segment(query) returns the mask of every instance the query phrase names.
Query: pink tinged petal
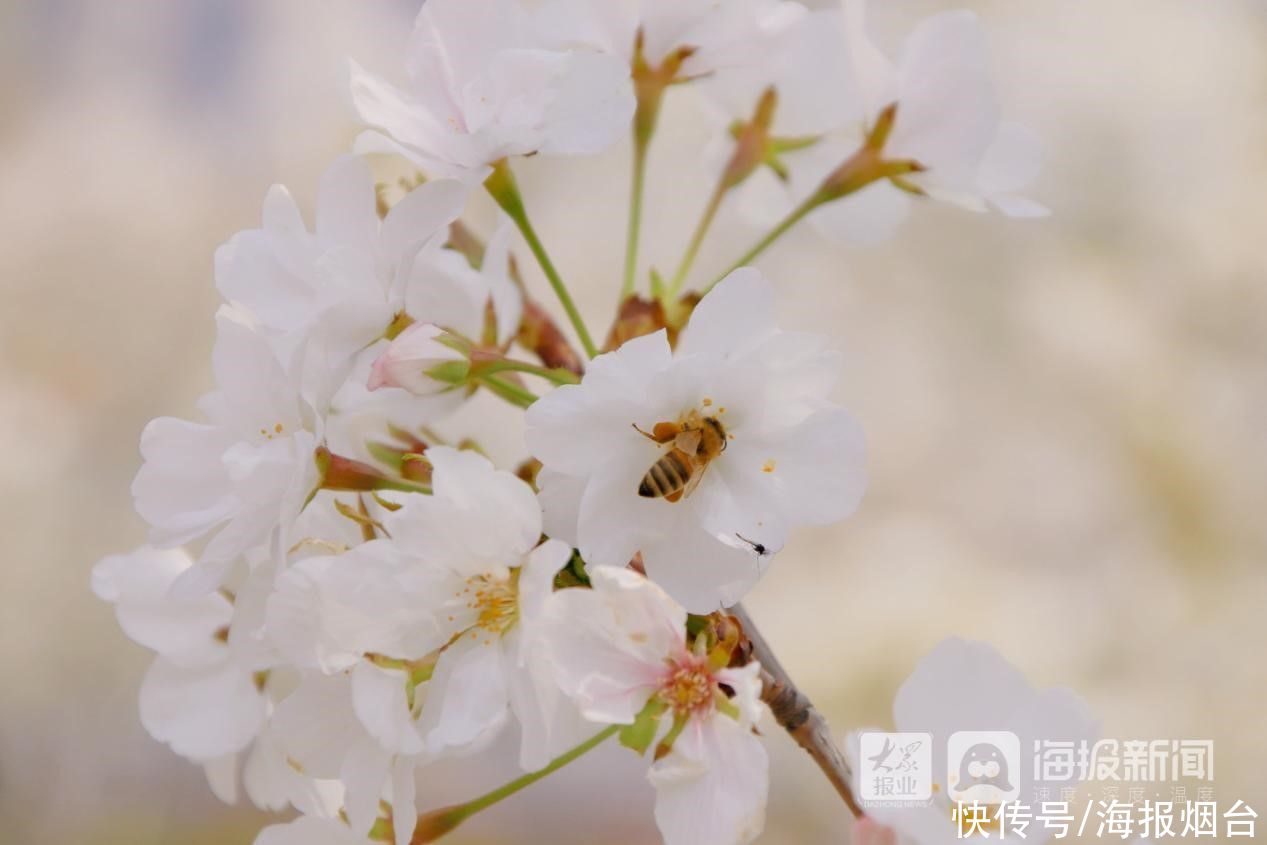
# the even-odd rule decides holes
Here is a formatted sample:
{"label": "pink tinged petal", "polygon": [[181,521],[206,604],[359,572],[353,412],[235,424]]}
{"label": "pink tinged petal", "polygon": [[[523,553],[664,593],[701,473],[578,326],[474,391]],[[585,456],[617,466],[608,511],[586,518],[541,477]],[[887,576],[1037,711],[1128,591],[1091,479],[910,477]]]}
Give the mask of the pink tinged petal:
{"label": "pink tinged petal", "polygon": [[866,816],[862,816],[855,821],[852,827],[851,840],[855,845],[897,845],[896,832],[891,828],[885,826]]}
{"label": "pink tinged petal", "polygon": [[424,736],[428,750],[436,754],[455,749],[462,749],[485,741],[504,726],[507,720],[509,704],[504,659],[496,634],[476,628],[463,636],[442,653],[430,683],[428,697],[419,720],[419,732]]}
{"label": "pink tinged petal", "polygon": [[224,644],[215,637],[228,627],[233,617],[233,607],[222,595],[214,593],[183,600],[169,596],[170,586],[192,565],[189,556],[181,549],[161,550],[143,547],[125,555],[115,555],[104,558],[93,567],[92,586],[97,597],[115,604],[118,621],[125,633],[136,642],[159,653],[177,665],[192,666],[223,661],[227,652]]}
{"label": "pink tinged petal", "polygon": [[750,730],[724,715],[715,713],[701,724],[693,723],[685,732],[670,754],[653,765],[647,776],[656,790],[655,818],[666,845],[729,845],[752,842],[763,831],[768,790],[768,759],[762,743]]}
{"label": "pink tinged petal", "polygon": [[409,707],[406,687],[407,679],[403,671],[381,668],[362,661],[352,669],[352,698],[354,710],[363,728],[387,751],[403,754],[419,754],[424,750],[422,734]]}
{"label": "pink tinged petal", "polygon": [[318,194],[315,232],[325,246],[349,246],[366,253],[372,253],[376,244],[379,226],[374,178],[369,166],[362,158],[345,154],[337,159],[321,176]]}
{"label": "pink tinged petal", "polygon": [[401,388],[417,396],[427,396],[455,389],[452,382],[435,379],[428,371],[446,364],[465,361],[466,355],[440,341],[447,335],[440,327],[427,323],[415,323],[395,338],[372,363],[367,387],[372,390],[388,387]]}
{"label": "pink tinged petal", "polygon": [[176,753],[194,760],[207,760],[244,749],[255,736],[265,717],[265,703],[250,674],[227,662],[206,667],[182,668],[159,657],[146,674],[140,693],[140,713],[142,724],[154,738],[170,745]]}
{"label": "pink tinged petal", "polygon": [[547,605],[543,639],[558,685],[576,704],[585,718],[599,723],[632,723],[657,687],[664,673],[665,659],[684,653],[685,611],[654,584],[633,571],[601,568],[591,571],[592,590],[569,589],[554,593]]}
{"label": "pink tinged petal", "polygon": [[744,267],[730,273],[697,305],[679,342],[677,354],[683,356],[703,353],[727,357],[737,356],[777,331],[773,287],[754,268]]}

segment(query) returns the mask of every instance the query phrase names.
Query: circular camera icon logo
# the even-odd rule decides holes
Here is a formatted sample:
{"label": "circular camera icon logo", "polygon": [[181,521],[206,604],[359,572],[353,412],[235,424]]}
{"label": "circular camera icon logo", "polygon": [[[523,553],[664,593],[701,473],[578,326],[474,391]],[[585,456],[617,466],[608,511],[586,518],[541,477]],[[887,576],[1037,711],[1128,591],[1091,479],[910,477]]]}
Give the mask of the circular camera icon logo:
{"label": "circular camera icon logo", "polygon": [[1005,731],[961,731],[952,735],[948,742],[947,750],[948,770],[947,775],[948,793],[952,801],[963,803],[998,804],[1019,798],[1019,779],[1021,760],[1019,739],[1016,734]]}

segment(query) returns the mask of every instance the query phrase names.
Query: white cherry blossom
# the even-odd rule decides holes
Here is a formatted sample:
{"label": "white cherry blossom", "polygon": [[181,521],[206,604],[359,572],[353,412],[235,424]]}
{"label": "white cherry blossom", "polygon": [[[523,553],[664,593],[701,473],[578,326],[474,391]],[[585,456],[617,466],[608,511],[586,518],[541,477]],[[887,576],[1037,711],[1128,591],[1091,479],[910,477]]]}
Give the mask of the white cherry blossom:
{"label": "white cherry blossom", "polygon": [[553,594],[547,604],[545,642],[559,685],[587,719],[602,724],[633,724],[649,706],[661,711],[659,731],[678,731],[667,754],[652,764],[648,776],[656,791],[655,817],[666,845],[729,845],[753,841],[763,828],[768,779],[766,751],[752,729],[761,715],[759,665],[754,662],[737,669],[718,667],[686,641],[686,611],[656,585],[634,571],[605,568],[592,572],[592,589],[566,589]]}
{"label": "white cherry blossom", "polygon": [[234,611],[232,603],[217,591],[187,598],[170,595],[171,585],[194,564],[182,549],[158,549],[143,547],[128,554],[108,556],[94,566],[91,583],[97,596],[114,604],[120,626],[136,642],[158,653],[141,686],[140,703],[141,723],[154,738],[169,745],[177,754],[205,764],[249,747],[264,723],[269,703],[251,668],[236,660],[228,641]]}
{"label": "white cherry blossom", "polygon": [[485,292],[433,269],[433,260],[464,205],[468,189],[452,179],[423,183],[394,204],[380,223],[373,175],[364,160],[347,154],[333,162],[321,179],[314,230],[309,231],[290,193],[279,184],[272,187],[265,198],[262,228],[239,232],[216,252],[216,283],[223,297],[248,309],[284,361],[298,353],[318,361],[309,373],[312,402],[319,405],[329,401],[359,351],[382,336],[396,314],[410,310],[417,320],[427,318],[425,305],[445,303],[429,321],[456,322],[455,330],[478,332],[482,325]]}
{"label": "white cherry blossom", "polygon": [[[902,807],[882,805],[867,808],[867,816],[896,832],[900,841],[922,845],[947,845],[964,841],[951,814],[950,790],[947,785],[947,740],[958,731],[1009,731],[1017,735],[1026,762],[1037,739],[1094,743],[1101,728],[1086,702],[1069,688],[1034,689],[1020,672],[988,644],[952,638],[939,644],[919,662],[897,693],[893,707],[894,728],[898,731],[921,731],[933,734],[933,801],[927,806]],[[1048,783],[1036,780],[1028,763],[1009,773],[1016,778],[1022,802],[1032,799],[1035,789],[1047,789],[1054,794],[1070,782]],[[1027,838],[1019,838],[1011,832],[1000,841],[1015,842],[1046,841],[1052,831],[1030,827]],[[846,744],[846,752],[858,769],[857,733]],[[884,838],[881,830],[867,833]]]}
{"label": "white cherry blossom", "polygon": [[782,215],[818,188],[823,179],[857,150],[884,110],[896,103],[895,121],[882,150],[886,160],[917,162],[923,170],[901,176],[905,189],[883,179],[842,200],[826,203],[811,213],[809,220],[825,233],[852,241],[870,242],[886,238],[909,214],[913,191],[973,211],[997,210],[1010,217],[1045,216],[1046,208],[1018,194],[1037,178],[1043,158],[1042,142],[1032,131],[1001,118],[984,31],[976,14],[965,10],[942,12],[921,22],[908,36],[896,61],[890,60],[872,41],[867,29],[865,0],[843,0],[844,16],[835,21],[823,16],[822,27],[840,28],[842,65],[828,65],[818,78],[799,76],[792,102],[801,111],[836,98],[838,105],[819,112],[839,114],[845,119],[815,143],[780,156],[788,176],[783,184],[769,171],[758,172],[743,188],[743,206],[767,222]]}
{"label": "white cherry blossom", "polygon": [[[440,755],[486,743],[514,715],[525,725],[524,767],[529,768],[548,762],[547,752],[574,738],[564,707],[533,661],[533,623],[556,575],[572,555],[568,545],[553,540],[540,545],[541,513],[529,486],[509,473],[495,470],[484,457],[435,446],[425,453],[432,466],[433,496],[411,494],[397,497],[399,509],[382,517],[389,539],[373,540],[339,555],[318,555],[294,564],[281,578],[269,605],[269,629],[294,665],[330,673],[352,670],[353,689],[368,731],[394,752]],[[424,704],[416,678],[403,666],[408,662],[426,677]]]}
{"label": "white cherry blossom", "polygon": [[[732,273],[699,303],[674,352],[664,332],[631,340],[614,352],[595,358],[580,385],[559,387],[532,406],[527,413],[529,450],[545,465],[539,480],[549,535],[575,543],[588,563],[623,568],[639,552],[648,575],[694,613],[734,604],[759,578],[771,554],[781,548],[792,525],[831,523],[855,509],[865,484],[862,435],[850,415],[825,399],[837,373],[837,359],[819,336],[780,331],[774,321],[774,291],[755,269],[745,268]],[[699,428],[706,417],[719,421],[725,432],[725,450],[707,464],[695,490],[677,501],[641,494],[643,476],[676,444],[659,444],[643,435],[662,422]]]}
{"label": "white cherry blossom", "polygon": [[491,164],[505,157],[527,155],[582,155],[599,153],[624,135],[635,107],[626,65],[614,57],[589,50],[551,49],[520,0],[428,0],[419,13],[406,62],[411,84],[403,90],[351,63],[352,100],[363,122],[375,128],[357,139],[359,152],[400,152],[432,175],[455,176],[482,181]]}
{"label": "white cherry blossom", "polygon": [[150,542],[168,549],[213,534],[200,555],[201,566],[192,568],[182,577],[183,590],[212,590],[222,582],[235,558],[264,545],[275,555],[285,546],[289,529],[319,481],[313,452],[321,440],[322,420],[301,396],[300,377],[283,367],[265,338],[252,328],[241,314],[223,307],[217,316],[217,337],[212,356],[218,390],[201,398],[198,406],[207,422],[197,423],[165,416],[149,422],[141,437],[141,453],[145,461],[131,486],[137,512],[151,525]]}
{"label": "white cherry blossom", "polygon": [[803,4],[781,0],[730,0],[720,3],[715,0],[611,0],[605,3],[588,0],[549,0],[536,18],[540,30],[557,43],[590,47],[617,56],[632,66],[636,43],[641,36],[641,57],[650,67],[658,67],[678,51],[689,51],[679,70],[679,78],[688,79],[753,65],[763,60],[762,50],[772,33],[792,24],[807,12]]}

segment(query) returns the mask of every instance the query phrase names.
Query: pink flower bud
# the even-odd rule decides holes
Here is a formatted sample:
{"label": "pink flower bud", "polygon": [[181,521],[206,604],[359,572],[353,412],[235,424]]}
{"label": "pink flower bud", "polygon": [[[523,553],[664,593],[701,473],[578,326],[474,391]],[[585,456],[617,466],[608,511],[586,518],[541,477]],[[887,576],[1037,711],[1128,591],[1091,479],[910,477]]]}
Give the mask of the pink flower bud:
{"label": "pink flower bud", "polygon": [[371,391],[383,387],[397,387],[419,396],[438,394],[465,383],[470,367],[467,351],[469,346],[466,341],[431,324],[419,323],[409,327],[399,334],[373,363],[367,386]]}

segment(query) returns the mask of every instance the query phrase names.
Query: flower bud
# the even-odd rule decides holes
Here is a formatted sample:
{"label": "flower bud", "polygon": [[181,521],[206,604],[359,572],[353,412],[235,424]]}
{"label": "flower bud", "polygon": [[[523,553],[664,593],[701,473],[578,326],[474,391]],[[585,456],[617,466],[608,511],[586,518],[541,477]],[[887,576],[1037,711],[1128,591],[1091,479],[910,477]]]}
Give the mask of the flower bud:
{"label": "flower bud", "polygon": [[470,370],[470,344],[465,339],[447,332],[432,324],[416,323],[402,331],[373,363],[367,387],[372,391],[382,387],[399,387],[415,395],[423,396],[441,393],[465,382]]}

